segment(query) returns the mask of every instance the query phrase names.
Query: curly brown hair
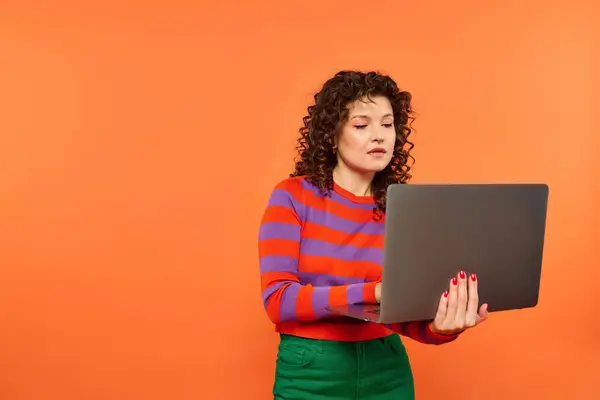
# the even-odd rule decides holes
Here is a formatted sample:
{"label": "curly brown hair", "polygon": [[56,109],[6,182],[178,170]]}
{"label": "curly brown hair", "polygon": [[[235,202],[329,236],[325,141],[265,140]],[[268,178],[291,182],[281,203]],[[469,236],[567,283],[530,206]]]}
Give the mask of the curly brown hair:
{"label": "curly brown hair", "polygon": [[385,169],[375,174],[371,187],[376,204],[374,210],[374,219],[379,220],[386,209],[386,196],[388,185],[396,183],[406,184],[411,179],[409,160],[415,161],[410,152],[414,145],[408,138],[413,130],[411,125],[415,118],[411,106],[412,95],[406,91],[401,91],[394,80],[388,76],[377,72],[340,71],[324,83],[320,91],[314,95],[314,104],[307,107],[308,115],[303,118],[303,126],[299,129],[300,136],[297,141],[297,148],[300,158],[295,164],[295,170],[289,177],[302,176],[315,185],[326,195],[333,189],[333,170],[338,160],[334,151],[334,139],[340,129],[347,121],[349,112],[348,105],[361,98],[375,96],[386,96],[390,102],[393,109],[396,138],[392,160]]}

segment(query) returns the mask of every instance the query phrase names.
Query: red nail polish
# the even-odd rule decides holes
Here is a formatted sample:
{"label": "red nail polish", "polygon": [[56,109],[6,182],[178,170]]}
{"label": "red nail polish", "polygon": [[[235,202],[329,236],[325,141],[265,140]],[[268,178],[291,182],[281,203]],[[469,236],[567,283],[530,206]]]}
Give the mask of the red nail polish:
{"label": "red nail polish", "polygon": [[474,273],[471,274],[471,279],[472,281],[476,281],[476,274]]}
{"label": "red nail polish", "polygon": [[443,295],[445,296],[443,297],[448,297],[448,291],[446,291],[448,290],[444,291]]}
{"label": "red nail polish", "polygon": [[463,279],[464,279],[466,275],[464,271],[460,271],[460,278]]}
{"label": "red nail polish", "polygon": [[457,279],[455,276],[452,280],[452,284],[455,285],[457,285],[458,280]]}

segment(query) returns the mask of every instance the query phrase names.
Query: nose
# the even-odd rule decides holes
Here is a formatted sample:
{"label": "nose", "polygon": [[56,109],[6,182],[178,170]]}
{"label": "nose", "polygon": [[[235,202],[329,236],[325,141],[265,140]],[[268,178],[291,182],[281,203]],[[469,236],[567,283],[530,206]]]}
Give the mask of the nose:
{"label": "nose", "polygon": [[373,138],[372,136],[372,141],[378,143],[378,144],[383,142],[384,140],[383,129],[379,128],[380,129],[374,129]]}

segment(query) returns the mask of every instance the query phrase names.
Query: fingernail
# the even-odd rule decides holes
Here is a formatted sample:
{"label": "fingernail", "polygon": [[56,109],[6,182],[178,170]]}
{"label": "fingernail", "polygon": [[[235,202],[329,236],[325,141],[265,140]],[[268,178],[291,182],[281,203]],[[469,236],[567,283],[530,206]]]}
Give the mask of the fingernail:
{"label": "fingernail", "polygon": [[464,279],[466,275],[464,271],[460,271],[460,278],[463,279]]}
{"label": "fingernail", "polygon": [[452,284],[455,285],[457,285],[458,280],[457,279],[455,276],[452,280]]}
{"label": "fingernail", "polygon": [[443,295],[445,296],[443,297],[448,297],[448,291],[446,291],[448,290],[444,291]]}
{"label": "fingernail", "polygon": [[476,281],[476,274],[474,273],[471,274],[471,279],[472,281]]}

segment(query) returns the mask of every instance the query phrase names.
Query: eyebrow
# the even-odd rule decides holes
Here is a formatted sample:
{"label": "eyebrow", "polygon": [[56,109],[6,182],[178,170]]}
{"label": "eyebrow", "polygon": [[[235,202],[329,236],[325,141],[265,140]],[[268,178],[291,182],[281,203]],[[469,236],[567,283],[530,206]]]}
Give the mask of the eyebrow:
{"label": "eyebrow", "polygon": [[[355,115],[351,117],[351,119],[362,118],[366,119],[370,119],[370,117],[366,115]],[[393,114],[389,113],[387,114],[386,114],[381,118],[392,117],[393,117]]]}

